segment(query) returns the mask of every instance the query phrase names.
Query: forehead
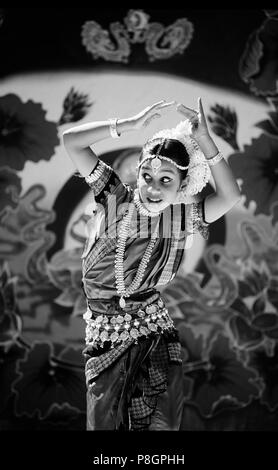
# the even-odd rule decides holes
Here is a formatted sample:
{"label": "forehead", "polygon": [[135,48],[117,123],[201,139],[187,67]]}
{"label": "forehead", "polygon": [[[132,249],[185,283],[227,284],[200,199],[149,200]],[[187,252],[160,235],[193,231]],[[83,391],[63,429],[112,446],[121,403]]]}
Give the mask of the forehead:
{"label": "forehead", "polygon": [[[158,171],[159,173],[163,173],[165,172],[173,174],[177,174],[177,170],[175,166],[173,164],[163,161],[162,160],[162,164]],[[141,166],[141,170],[146,170],[152,172],[151,162],[146,162]]]}

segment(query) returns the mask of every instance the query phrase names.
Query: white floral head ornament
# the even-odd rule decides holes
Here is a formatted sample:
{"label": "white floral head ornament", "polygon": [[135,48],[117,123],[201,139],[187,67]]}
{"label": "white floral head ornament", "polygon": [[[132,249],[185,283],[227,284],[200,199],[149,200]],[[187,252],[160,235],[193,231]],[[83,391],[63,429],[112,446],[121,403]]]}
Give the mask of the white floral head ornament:
{"label": "white floral head ornament", "polygon": [[[161,165],[161,160],[165,160],[170,162],[178,168],[182,170],[188,169],[187,175],[184,181],[185,181],[184,189],[180,191],[179,196],[180,199],[195,195],[201,191],[209,181],[211,175],[211,171],[208,163],[203,153],[194,139],[190,137],[192,123],[188,120],[180,122],[175,128],[168,129],[164,129],[156,133],[152,138],[147,141],[142,150],[142,159],[137,166],[138,170],[146,160],[151,160],[151,165],[155,175],[156,174]],[[181,142],[185,147],[189,156],[189,165],[187,166],[178,165],[174,159],[160,155],[160,152],[166,139],[175,139]],[[151,151],[156,145],[160,145],[157,153],[152,155]]]}

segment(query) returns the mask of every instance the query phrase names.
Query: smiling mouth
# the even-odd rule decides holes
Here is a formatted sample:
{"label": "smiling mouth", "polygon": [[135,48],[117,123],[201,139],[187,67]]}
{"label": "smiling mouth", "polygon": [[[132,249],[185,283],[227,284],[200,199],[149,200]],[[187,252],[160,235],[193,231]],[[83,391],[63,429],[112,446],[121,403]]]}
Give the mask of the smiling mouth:
{"label": "smiling mouth", "polygon": [[148,197],[147,196],[147,201],[150,203],[157,203],[155,204],[162,202],[162,199],[151,199]]}

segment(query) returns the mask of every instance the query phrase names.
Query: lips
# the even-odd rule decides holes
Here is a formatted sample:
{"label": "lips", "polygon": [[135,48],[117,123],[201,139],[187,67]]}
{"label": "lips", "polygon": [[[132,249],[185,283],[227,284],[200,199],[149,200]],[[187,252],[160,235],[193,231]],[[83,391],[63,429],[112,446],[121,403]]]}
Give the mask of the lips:
{"label": "lips", "polygon": [[155,204],[162,202],[162,199],[152,199],[148,197],[147,196],[147,201],[150,203],[157,203]]}

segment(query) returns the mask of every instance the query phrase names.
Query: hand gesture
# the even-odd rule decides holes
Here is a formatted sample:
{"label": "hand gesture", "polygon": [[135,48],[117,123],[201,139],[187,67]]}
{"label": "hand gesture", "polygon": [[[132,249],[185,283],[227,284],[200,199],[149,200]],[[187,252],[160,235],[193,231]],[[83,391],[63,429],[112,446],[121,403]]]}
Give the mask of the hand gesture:
{"label": "hand gesture", "polygon": [[154,119],[162,117],[161,116],[163,111],[168,108],[176,104],[176,102],[175,101],[169,102],[164,101],[166,100],[162,100],[150,106],[149,106],[139,113],[131,118],[134,124],[134,128],[137,129],[141,129],[148,126]]}
{"label": "hand gesture", "polygon": [[205,137],[209,137],[209,132],[205,115],[202,104],[201,98],[198,98],[198,110],[191,109],[180,103],[177,104],[177,111],[184,116],[190,121],[192,129],[191,132],[191,137],[197,141]]}

